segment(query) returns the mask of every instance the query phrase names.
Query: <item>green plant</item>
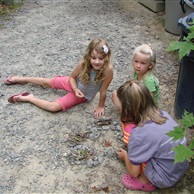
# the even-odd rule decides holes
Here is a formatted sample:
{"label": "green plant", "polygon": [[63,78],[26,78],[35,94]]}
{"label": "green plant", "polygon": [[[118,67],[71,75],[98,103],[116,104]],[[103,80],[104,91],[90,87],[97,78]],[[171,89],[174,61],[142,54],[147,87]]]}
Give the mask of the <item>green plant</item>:
{"label": "green plant", "polygon": [[188,35],[188,36],[183,38],[183,41],[171,41],[167,49],[167,51],[171,51],[170,52],[174,51],[178,51],[179,60],[180,59],[182,59],[185,55],[189,54],[191,50],[194,50],[194,19],[193,21],[188,24],[191,25],[188,29],[189,30]]}
{"label": "green plant", "polygon": [[10,13],[9,9],[11,9],[9,7],[0,2],[0,16],[4,15],[3,16],[10,14],[8,13]]}
{"label": "green plant", "polygon": [[[185,111],[183,116],[182,119],[179,120],[180,124],[180,126],[176,126],[173,131],[168,132],[167,135],[174,138],[173,139],[174,141],[178,140],[184,137],[187,129],[190,129],[190,127],[194,127],[194,117],[192,113],[187,113],[189,112]],[[185,161],[183,160],[187,160],[189,161],[194,158],[194,138],[189,142],[188,146],[183,146],[185,145],[180,144],[172,149],[175,153],[175,163]]]}
{"label": "green plant", "polygon": [[[180,61],[184,56],[188,55],[191,51],[194,51],[194,20],[190,22],[189,23],[190,27],[188,29],[188,33],[186,37],[184,35],[183,40],[184,41],[171,41],[167,49],[167,51],[174,52],[178,52],[178,56]],[[180,126],[175,127],[174,130],[167,133],[168,136],[173,137],[174,142],[175,141],[184,137],[185,135],[186,129],[194,129],[194,119],[193,114],[186,111],[185,110],[181,120],[179,118]],[[175,153],[175,163],[185,161],[183,160],[187,160],[189,161],[194,158],[194,138],[189,142],[188,146],[184,146],[180,144],[172,149]]]}
{"label": "green plant", "polygon": [[10,2],[4,0],[0,0],[0,16],[5,16],[10,15],[11,11],[12,11],[19,8],[20,6],[21,8],[22,3],[14,3],[10,1]]}

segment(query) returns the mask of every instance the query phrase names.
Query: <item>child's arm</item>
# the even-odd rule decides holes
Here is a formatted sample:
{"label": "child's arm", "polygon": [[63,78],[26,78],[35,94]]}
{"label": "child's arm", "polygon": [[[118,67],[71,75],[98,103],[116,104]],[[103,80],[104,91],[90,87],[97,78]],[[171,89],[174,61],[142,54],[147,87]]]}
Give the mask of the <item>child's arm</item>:
{"label": "child's arm", "polygon": [[84,96],[84,95],[77,87],[76,79],[79,75],[81,71],[81,61],[72,72],[70,76],[70,83],[73,90],[75,94],[78,98],[83,98]]}
{"label": "child's arm", "polygon": [[100,97],[98,105],[98,107],[93,110],[93,112],[97,118],[104,115],[104,106],[106,98],[106,95],[108,87],[111,82],[113,78],[113,67],[111,64],[108,69],[107,67],[106,74],[107,72],[107,74],[104,80],[103,81],[102,85],[100,89]]}
{"label": "child's arm", "polygon": [[138,177],[140,175],[141,171],[141,165],[133,165],[130,160],[129,160],[127,151],[123,150],[125,149],[120,148],[119,152],[117,154],[119,159],[123,160],[125,163],[128,173],[134,177]]}

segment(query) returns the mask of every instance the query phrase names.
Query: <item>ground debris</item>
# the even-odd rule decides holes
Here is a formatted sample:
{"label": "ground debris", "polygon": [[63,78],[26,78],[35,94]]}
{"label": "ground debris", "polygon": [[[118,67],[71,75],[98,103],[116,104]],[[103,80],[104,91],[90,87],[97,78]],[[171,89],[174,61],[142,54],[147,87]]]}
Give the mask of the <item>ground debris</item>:
{"label": "ground debris", "polygon": [[95,186],[93,187],[92,188],[94,192],[105,191],[103,192],[108,193],[112,190],[111,189],[110,187],[102,187],[98,188]]}
{"label": "ground debris", "polygon": [[101,118],[97,120],[96,124],[99,126],[108,125],[112,123],[112,119],[110,118]]}

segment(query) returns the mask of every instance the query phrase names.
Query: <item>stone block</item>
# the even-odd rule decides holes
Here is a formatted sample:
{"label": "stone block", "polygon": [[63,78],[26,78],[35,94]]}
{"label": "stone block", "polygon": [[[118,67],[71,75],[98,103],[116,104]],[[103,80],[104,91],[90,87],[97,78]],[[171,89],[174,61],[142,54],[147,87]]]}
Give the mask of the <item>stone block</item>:
{"label": "stone block", "polygon": [[163,0],[139,0],[138,2],[151,10],[155,12],[161,12],[165,11],[165,1]]}

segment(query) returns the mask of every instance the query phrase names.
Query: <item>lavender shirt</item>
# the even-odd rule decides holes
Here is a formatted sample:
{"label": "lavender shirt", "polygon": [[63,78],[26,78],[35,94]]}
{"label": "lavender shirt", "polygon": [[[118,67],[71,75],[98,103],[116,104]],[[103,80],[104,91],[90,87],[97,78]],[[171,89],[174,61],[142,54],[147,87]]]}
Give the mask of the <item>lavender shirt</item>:
{"label": "lavender shirt", "polygon": [[170,187],[179,181],[186,171],[188,167],[188,161],[178,163],[174,164],[174,157],[175,153],[171,149],[175,146],[181,144],[186,145],[186,138],[181,139],[176,141],[172,141],[172,138],[167,135],[169,131],[174,129],[177,124],[171,116],[165,111],[160,111],[164,116],[168,118],[164,124],[157,124],[153,122],[149,121],[143,126],[139,126],[133,129],[131,133],[130,140],[128,146],[128,156],[130,160],[134,165],[138,165],[144,163],[142,162],[147,162],[146,167],[144,172],[147,177],[152,184],[159,188],[166,188]]}

